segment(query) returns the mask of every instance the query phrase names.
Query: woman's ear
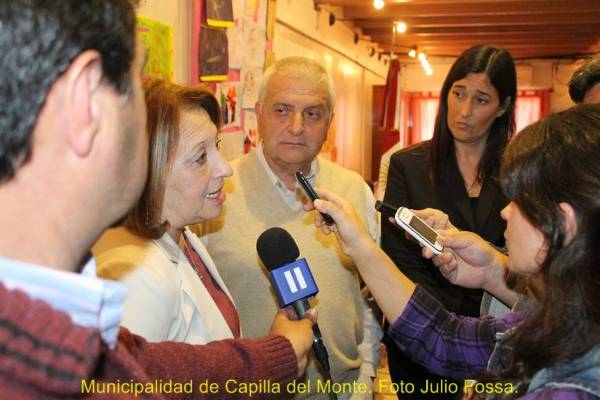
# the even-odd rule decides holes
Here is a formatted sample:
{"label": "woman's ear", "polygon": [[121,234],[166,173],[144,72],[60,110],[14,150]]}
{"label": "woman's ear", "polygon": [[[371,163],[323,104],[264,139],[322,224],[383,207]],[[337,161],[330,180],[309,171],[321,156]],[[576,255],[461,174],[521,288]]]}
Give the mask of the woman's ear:
{"label": "woman's ear", "polygon": [[507,96],[501,105],[496,117],[497,118],[501,116],[507,111],[510,106],[512,102],[512,98]]}
{"label": "woman's ear", "polygon": [[563,215],[563,226],[565,233],[565,244],[568,244],[570,242],[577,232],[577,222],[575,212],[573,208],[570,204],[565,202],[558,203],[562,211]]}

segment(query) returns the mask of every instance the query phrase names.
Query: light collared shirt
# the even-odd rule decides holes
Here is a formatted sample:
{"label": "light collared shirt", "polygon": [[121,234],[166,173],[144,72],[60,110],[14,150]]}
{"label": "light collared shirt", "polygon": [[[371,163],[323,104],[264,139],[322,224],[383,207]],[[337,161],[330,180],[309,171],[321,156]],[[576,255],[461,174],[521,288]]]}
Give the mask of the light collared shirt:
{"label": "light collared shirt", "polygon": [[[262,141],[260,145],[256,150],[258,159],[263,167],[273,185],[284,201],[293,211],[299,211],[303,205],[302,199],[298,196],[301,192],[299,184],[296,181],[295,190],[289,190],[285,185],[272,170],[267,161],[264,155],[264,147]],[[375,202],[373,194],[367,184],[365,183],[366,188],[365,193],[365,199],[366,209],[370,211],[367,216],[368,228],[369,233],[373,240],[379,244],[380,238],[380,228],[374,206]],[[310,164],[310,171],[306,177],[311,185],[315,186],[316,180],[317,160],[315,157]]]}
{"label": "light collared shirt", "polygon": [[18,289],[28,294],[32,299],[45,301],[55,309],[67,313],[75,325],[99,329],[102,338],[111,348],[115,347],[121,320],[124,301],[127,295],[126,287],[122,283],[103,279],[96,277],[96,264],[93,256],[89,259],[81,273],[64,271],[6,258],[0,256],[0,281],[9,289],[13,290]]}

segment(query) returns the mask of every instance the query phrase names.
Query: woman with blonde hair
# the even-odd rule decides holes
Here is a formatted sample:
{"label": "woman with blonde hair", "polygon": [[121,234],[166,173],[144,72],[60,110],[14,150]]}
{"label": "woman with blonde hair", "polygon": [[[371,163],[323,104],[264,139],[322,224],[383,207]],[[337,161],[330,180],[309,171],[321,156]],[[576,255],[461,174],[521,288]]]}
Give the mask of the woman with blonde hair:
{"label": "woman with blonde hair", "polygon": [[170,340],[201,344],[220,339],[240,337],[240,322],[234,303],[210,256],[201,241],[185,226],[202,222],[220,215],[225,196],[222,190],[224,179],[232,174],[231,168],[218,150],[219,105],[211,93],[202,88],[189,88],[153,80],[145,83],[149,141],[149,164],[146,186],[136,206],[130,211],[124,226],[106,232],[94,247],[100,276],[121,281],[127,285],[130,294],[125,304],[123,324],[132,331],[154,341]]}

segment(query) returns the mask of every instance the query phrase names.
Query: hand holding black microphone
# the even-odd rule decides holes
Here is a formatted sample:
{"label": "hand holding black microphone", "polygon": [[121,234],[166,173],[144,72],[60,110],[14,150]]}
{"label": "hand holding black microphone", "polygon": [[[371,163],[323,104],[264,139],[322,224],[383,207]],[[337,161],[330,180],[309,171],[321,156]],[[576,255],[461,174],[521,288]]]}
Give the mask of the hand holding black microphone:
{"label": "hand holding black microphone", "polygon": [[[298,318],[302,318],[310,308],[309,299],[319,292],[305,258],[298,259],[299,250],[294,240],[288,232],[281,228],[275,227],[267,230],[261,234],[257,241],[257,251],[261,260],[269,272],[271,281],[281,307],[293,306]],[[326,380],[332,381],[328,356],[319,327],[315,322],[313,326],[313,349],[315,356],[321,367]],[[330,399],[337,399],[336,393],[329,392]]]}

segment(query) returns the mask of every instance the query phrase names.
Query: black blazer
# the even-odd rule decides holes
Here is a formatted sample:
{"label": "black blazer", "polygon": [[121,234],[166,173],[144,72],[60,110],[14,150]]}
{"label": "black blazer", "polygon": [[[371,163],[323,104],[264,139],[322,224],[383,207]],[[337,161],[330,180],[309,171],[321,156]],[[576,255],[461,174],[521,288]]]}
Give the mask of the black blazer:
{"label": "black blazer", "polygon": [[[456,161],[452,163],[447,175],[438,186],[434,187],[429,177],[428,161],[430,142],[426,141],[399,151],[391,157],[384,202],[396,207],[403,206],[413,209],[436,208],[448,214],[451,222],[459,229],[472,231],[498,246],[503,246],[505,223],[500,216],[500,211],[509,202],[502,193],[496,178],[484,181],[474,213]],[[415,282],[423,286],[441,301],[451,311],[463,315],[478,316],[482,290],[467,289],[451,284],[444,278],[431,261],[422,257],[420,247],[417,243],[406,238],[403,230],[393,225],[384,218],[382,222],[382,248],[402,271]]]}

